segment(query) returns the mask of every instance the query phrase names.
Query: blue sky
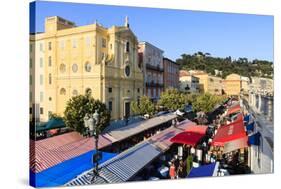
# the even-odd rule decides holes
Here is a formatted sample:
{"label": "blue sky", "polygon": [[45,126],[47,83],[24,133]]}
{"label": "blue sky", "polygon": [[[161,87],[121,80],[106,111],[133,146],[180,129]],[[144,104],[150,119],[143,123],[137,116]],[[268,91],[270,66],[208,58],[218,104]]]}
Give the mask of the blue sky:
{"label": "blue sky", "polygon": [[58,2],[36,1],[36,22],[34,22],[34,18],[30,18],[31,22],[30,29],[31,32],[44,32],[44,18],[50,16],[60,16],[68,20],[75,22],[77,26],[92,24],[97,19],[103,26],[108,27],[115,25],[123,25],[125,16],[129,17],[130,27],[137,37],[139,41],[147,41],[164,50],[164,55],[169,58],[174,60],[180,57],[182,53],[192,54],[198,51],[209,52],[212,56],[225,57],[230,56],[233,58],[245,57],[251,60],[258,59],[273,61],[273,26],[274,21],[273,16],[242,14],[219,13],[195,11],[148,8],[111,6],[107,5],[102,5]]}

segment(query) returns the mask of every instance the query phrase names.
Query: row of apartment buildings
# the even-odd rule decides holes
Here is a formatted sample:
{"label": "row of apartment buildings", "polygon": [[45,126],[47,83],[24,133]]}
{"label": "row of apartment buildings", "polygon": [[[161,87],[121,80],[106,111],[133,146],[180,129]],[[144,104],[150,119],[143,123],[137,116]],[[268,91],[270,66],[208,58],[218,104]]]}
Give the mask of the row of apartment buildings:
{"label": "row of apartment buildings", "polygon": [[163,56],[164,51],[153,45],[147,42],[140,42],[138,52],[139,50],[139,64],[143,66],[144,80],[145,88],[144,94],[154,101],[156,101],[160,98],[160,94],[165,90],[163,89],[172,88],[179,88],[179,65],[175,62]]}
{"label": "row of apartment buildings", "polygon": [[224,80],[220,77],[210,75],[204,71],[198,70],[189,70],[191,71],[180,70],[180,90],[185,92],[192,93],[197,93],[201,92],[203,93],[208,92],[212,94],[220,95],[224,94],[238,96],[242,93],[247,95],[251,92],[258,93],[273,95],[273,80],[268,78],[252,77],[250,78],[238,75],[239,74],[229,74]]}
{"label": "row of apartment buildings", "polygon": [[112,119],[119,119],[131,114],[130,105],[132,101],[137,101],[141,96],[146,95],[153,100],[159,99],[161,93],[166,88],[173,87],[177,88],[179,79],[179,66],[173,61],[163,56],[164,51],[147,42],[140,42],[132,31],[129,26],[128,18],[126,18],[124,26],[113,26],[107,29],[97,22],[93,24],[84,26],[77,26],[72,22],[57,16],[45,18],[45,31],[42,33],[30,34],[30,117],[36,121],[47,121],[51,113],[63,115],[68,100],[72,97],[81,94],[90,93],[94,98],[99,100],[106,104],[111,113]]}

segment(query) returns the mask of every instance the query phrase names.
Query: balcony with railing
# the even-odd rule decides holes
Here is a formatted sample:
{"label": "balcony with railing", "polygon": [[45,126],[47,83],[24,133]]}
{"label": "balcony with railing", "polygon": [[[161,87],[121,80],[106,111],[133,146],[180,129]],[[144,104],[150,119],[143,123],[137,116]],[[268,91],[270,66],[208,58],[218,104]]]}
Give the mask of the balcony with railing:
{"label": "balcony with railing", "polygon": [[146,83],[146,87],[156,87],[163,88],[164,86],[164,84],[162,83],[157,83],[153,81],[147,81]]}
{"label": "balcony with railing", "polygon": [[155,66],[150,64],[146,64],[146,69],[154,70],[155,71],[164,72],[164,70],[161,66],[160,68],[160,65]]}

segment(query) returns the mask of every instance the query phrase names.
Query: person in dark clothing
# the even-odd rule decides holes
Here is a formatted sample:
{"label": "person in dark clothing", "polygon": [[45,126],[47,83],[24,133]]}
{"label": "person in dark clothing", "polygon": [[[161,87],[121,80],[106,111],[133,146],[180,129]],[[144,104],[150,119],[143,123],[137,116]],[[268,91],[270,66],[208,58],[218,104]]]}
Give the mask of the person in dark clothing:
{"label": "person in dark clothing", "polygon": [[186,172],[186,168],[184,162],[181,160],[180,160],[178,169],[177,170],[177,174],[179,178],[185,178],[187,176]]}

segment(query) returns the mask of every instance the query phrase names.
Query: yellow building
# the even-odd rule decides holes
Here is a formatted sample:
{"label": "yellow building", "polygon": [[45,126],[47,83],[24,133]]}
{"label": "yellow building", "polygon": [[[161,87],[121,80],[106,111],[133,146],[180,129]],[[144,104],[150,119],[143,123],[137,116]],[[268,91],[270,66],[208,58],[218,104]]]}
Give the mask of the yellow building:
{"label": "yellow building", "polygon": [[33,120],[38,121],[43,117],[47,117],[47,113],[42,110],[44,110],[43,108],[45,103],[45,99],[44,94],[45,89],[44,76],[45,78],[44,71],[44,40],[37,40],[35,44],[35,37],[31,35],[30,42],[30,78],[29,76],[30,92],[29,94],[30,98],[30,115],[34,115],[32,116],[34,117],[30,116],[30,119],[35,119]]}
{"label": "yellow building", "polygon": [[241,79],[240,75],[236,74],[231,74],[227,76],[224,81],[224,90],[227,95],[234,95],[238,96],[240,95],[241,87]]}
{"label": "yellow building", "polygon": [[[72,22],[56,16],[46,18],[45,23],[45,32],[31,36],[31,43],[40,44],[42,43],[44,47],[44,91],[43,89],[44,102],[40,104],[41,113],[40,120],[47,121],[49,113],[56,113],[62,115],[65,109],[67,101],[73,96],[80,94],[90,93],[96,99],[100,100],[106,104],[111,113],[111,118],[116,119],[121,118],[131,113],[130,106],[130,102],[136,100],[143,95],[143,75],[141,70],[138,66],[138,41],[136,37],[129,27],[128,19],[126,18],[125,26],[114,26],[106,28],[97,23],[78,27]],[[37,86],[34,91],[38,92]]]}
{"label": "yellow building", "polygon": [[209,74],[208,79],[208,92],[212,94],[218,95],[222,95],[223,93],[223,79],[220,77],[214,76],[210,76]]}
{"label": "yellow building", "polygon": [[222,78],[214,76],[212,76],[207,73],[203,71],[196,71],[194,70],[189,72],[195,77],[199,78],[199,86],[200,92],[205,93],[207,92],[211,94],[222,95],[223,87],[223,82]]}

